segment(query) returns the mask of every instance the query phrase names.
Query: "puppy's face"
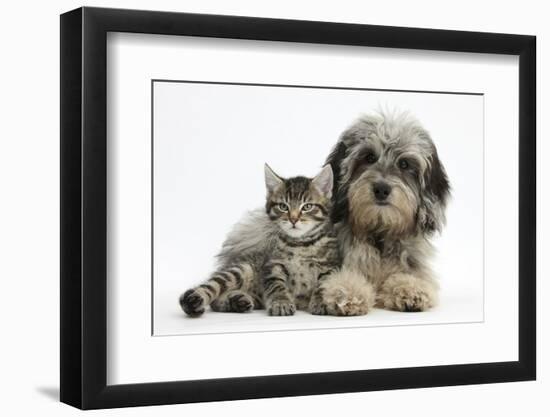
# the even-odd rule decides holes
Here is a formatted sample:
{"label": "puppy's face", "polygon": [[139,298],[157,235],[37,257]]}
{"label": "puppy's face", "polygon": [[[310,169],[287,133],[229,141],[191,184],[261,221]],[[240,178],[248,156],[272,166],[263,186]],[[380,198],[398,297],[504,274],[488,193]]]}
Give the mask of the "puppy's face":
{"label": "puppy's face", "polygon": [[353,164],[348,193],[350,224],[356,232],[369,231],[393,235],[403,235],[413,231],[420,200],[421,178],[423,174],[424,167],[413,146],[408,146],[398,138],[393,138],[389,140],[382,140],[376,137],[365,138],[363,145],[359,148]]}
{"label": "puppy's face", "polygon": [[[407,118],[388,118],[381,116],[361,119],[344,134],[339,145],[341,159],[335,158],[331,162],[339,166],[339,175],[338,192],[340,206],[345,206],[347,218],[356,236],[363,236],[373,233],[384,236],[401,237],[414,233],[420,229],[426,232],[436,230],[444,220],[443,209],[449,188],[445,173],[438,159],[435,147],[428,135],[415,121]],[[434,191],[434,185],[440,188]]]}

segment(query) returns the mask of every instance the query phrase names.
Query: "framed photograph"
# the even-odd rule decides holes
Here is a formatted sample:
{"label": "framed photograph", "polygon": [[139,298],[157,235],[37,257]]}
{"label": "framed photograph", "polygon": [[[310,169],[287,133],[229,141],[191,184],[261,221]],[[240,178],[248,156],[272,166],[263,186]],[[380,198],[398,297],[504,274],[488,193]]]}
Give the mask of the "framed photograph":
{"label": "framed photograph", "polygon": [[536,225],[535,36],[518,35],[84,7],[61,15],[61,401],[85,409],[534,380],[536,375]]}

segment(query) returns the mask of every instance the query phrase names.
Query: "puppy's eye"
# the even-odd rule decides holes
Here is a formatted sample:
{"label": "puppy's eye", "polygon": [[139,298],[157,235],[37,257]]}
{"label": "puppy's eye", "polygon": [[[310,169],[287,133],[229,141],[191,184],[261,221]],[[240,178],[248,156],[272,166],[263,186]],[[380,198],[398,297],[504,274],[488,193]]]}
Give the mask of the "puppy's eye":
{"label": "puppy's eye", "polygon": [[301,209],[302,212],[307,212],[311,211],[314,207],[314,204],[308,203],[307,203],[303,205]]}
{"label": "puppy's eye", "polygon": [[398,163],[399,168],[404,170],[405,169],[409,168],[409,162],[405,159],[400,159]]}
{"label": "puppy's eye", "polygon": [[376,162],[378,158],[377,157],[374,153],[370,153],[365,157],[365,161],[370,164],[374,163]]}
{"label": "puppy's eye", "polygon": [[287,212],[288,210],[288,208],[287,204],[283,203],[279,203],[277,206],[279,210],[283,212]]}

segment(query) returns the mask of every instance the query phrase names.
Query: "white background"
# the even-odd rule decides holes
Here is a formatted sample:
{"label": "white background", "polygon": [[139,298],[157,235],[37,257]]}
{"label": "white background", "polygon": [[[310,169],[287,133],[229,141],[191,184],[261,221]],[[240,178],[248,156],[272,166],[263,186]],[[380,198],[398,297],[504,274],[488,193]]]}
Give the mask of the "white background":
{"label": "white background", "polygon": [[[34,414],[76,415],[77,411],[56,402],[58,387],[58,254],[58,69],[58,13],[82,5],[73,1],[60,1],[55,3],[33,2],[8,4],[3,9],[5,20],[1,28],[4,57],[1,69],[5,83],[2,94],[3,125],[1,175],[5,198],[1,207],[3,300],[0,305],[3,330],[1,353],[3,412],[13,415]],[[264,3],[234,0],[231,4],[221,1],[136,1],[89,1],[87,5],[281,17],[394,25],[536,34],[538,38],[538,74],[548,70],[549,51],[547,45],[550,35],[543,3],[534,1],[518,3],[464,1],[451,5],[433,1],[392,1],[367,5],[363,2],[304,2],[284,1]],[[292,415],[299,411],[313,410],[320,415],[333,415],[347,409],[369,414],[441,416],[457,416],[487,414],[511,415],[526,414],[542,415],[549,408],[543,394],[550,389],[548,359],[539,354],[539,381],[533,382],[309,397],[102,411],[97,415],[180,415],[184,413],[200,413],[204,415]],[[540,263],[539,270],[539,323],[547,320],[550,310],[540,302],[548,297],[548,284],[543,278],[549,274],[548,264]],[[542,190],[549,178],[549,169],[539,164],[539,213],[550,210],[548,189]],[[539,219],[539,255],[547,254],[549,226],[547,220]],[[539,121],[550,91],[547,83],[539,80]],[[548,351],[549,326],[539,325],[539,352]],[[538,134],[540,139],[549,130],[546,121],[540,121]],[[539,161],[550,157],[547,145],[539,149]]]}
{"label": "white background", "polygon": [[[517,360],[517,205],[509,203],[517,200],[517,57],[297,44],[261,42],[127,34],[111,34],[107,42],[108,171],[107,342],[107,383],[113,384],[295,373],[487,362]],[[318,327],[339,329],[269,333],[263,332],[193,335],[191,341],[184,337],[150,337],[150,249],[151,245],[150,162],[150,79],[155,78],[175,79],[179,77],[274,83],[366,86],[437,91],[483,91],[486,105],[484,112],[486,180],[486,206],[485,277],[485,322],[472,324],[350,328],[377,317],[321,317],[314,321],[305,314],[297,327],[302,329],[320,321],[329,322]],[[448,160],[458,165],[453,170],[457,178],[467,178],[461,171],[476,163],[463,163],[465,150],[458,143],[467,140],[457,137]],[[298,317],[268,319],[271,325],[293,327]],[[476,243],[462,242],[441,255],[460,256],[462,247]],[[293,345],[293,355],[278,356],[279,344]],[[397,322],[418,320],[430,314],[399,315]],[[475,126],[479,124],[480,112],[465,118]],[[445,121],[453,126],[462,122],[450,113]],[[431,121],[440,137],[449,129]],[[209,357],[209,367],[204,367],[196,357]],[[169,174],[160,187],[173,183],[174,175]],[[416,340],[408,345],[406,355],[402,351],[403,340]],[[452,280],[462,278],[453,271],[445,273]],[[258,313],[259,330],[267,320]],[[315,117],[316,112],[303,111],[303,117]],[[502,239],[503,224],[507,226],[507,239]],[[418,104],[418,116],[428,120]],[[506,171],[501,169],[503,159],[509,161]],[[479,151],[480,140],[469,146]],[[180,156],[175,147],[170,158]],[[198,328],[204,319],[191,322]],[[462,125],[462,135],[467,135],[469,130]],[[224,346],[224,356],[219,355],[219,346]],[[327,130],[342,129],[327,124]],[[272,357],[268,362],[262,358],[268,354]],[[177,113],[177,105],[168,107]]]}
{"label": "white background", "polygon": [[[306,88],[273,87],[162,82],[154,82],[154,93],[154,335],[339,327],[469,322],[483,321],[483,160],[484,150],[483,95],[470,95]],[[441,304],[428,312],[410,315],[376,309],[366,316],[344,320],[299,313],[293,317],[268,318],[264,310],[250,314],[208,313],[197,319],[186,318],[176,300],[184,290],[202,283],[214,268],[214,258],[231,226],[250,209],[263,206],[265,199],[263,163],[267,162],[282,176],[315,175],[345,128],[361,114],[381,109],[409,111],[420,120],[432,135],[453,186],[452,199],[447,213],[448,223],[441,238],[434,241],[438,253],[433,263],[441,285]],[[512,60],[508,71],[515,77]]]}

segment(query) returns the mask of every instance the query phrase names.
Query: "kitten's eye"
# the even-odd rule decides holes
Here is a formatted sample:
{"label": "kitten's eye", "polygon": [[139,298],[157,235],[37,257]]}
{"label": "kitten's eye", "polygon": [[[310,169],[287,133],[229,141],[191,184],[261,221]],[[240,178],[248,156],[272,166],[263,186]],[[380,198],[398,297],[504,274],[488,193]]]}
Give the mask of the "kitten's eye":
{"label": "kitten's eye", "polygon": [[400,169],[407,169],[409,166],[409,162],[405,159],[400,159],[398,163]]}
{"label": "kitten's eye", "polygon": [[279,203],[278,205],[278,209],[283,212],[287,212],[288,211],[288,207],[286,203]]}
{"label": "kitten's eye", "polygon": [[309,212],[310,211],[314,208],[314,204],[308,203],[307,203],[302,206],[301,211],[305,212]]}
{"label": "kitten's eye", "polygon": [[377,157],[374,153],[370,153],[365,157],[365,161],[370,164],[374,163],[376,162],[378,158]]}

